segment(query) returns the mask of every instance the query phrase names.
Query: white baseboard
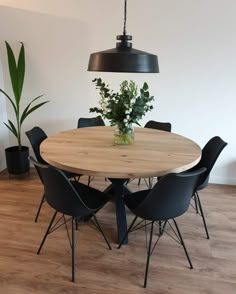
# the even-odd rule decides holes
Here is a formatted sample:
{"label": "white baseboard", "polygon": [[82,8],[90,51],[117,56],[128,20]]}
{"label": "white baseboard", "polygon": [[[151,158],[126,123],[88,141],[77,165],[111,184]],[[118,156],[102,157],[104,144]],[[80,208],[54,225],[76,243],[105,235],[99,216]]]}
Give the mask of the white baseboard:
{"label": "white baseboard", "polygon": [[[211,176],[209,182],[209,183],[216,184],[232,185],[236,185],[236,177],[223,177],[215,176]],[[4,170],[5,168],[6,170],[6,166],[5,164],[1,164],[0,167],[0,172]]]}
{"label": "white baseboard", "polygon": [[209,182],[210,183],[219,184],[232,185],[236,185],[236,177],[223,177],[215,176],[211,176]]}
{"label": "white baseboard", "polygon": [[4,170],[5,168],[6,170],[6,164],[0,164],[0,172]]}

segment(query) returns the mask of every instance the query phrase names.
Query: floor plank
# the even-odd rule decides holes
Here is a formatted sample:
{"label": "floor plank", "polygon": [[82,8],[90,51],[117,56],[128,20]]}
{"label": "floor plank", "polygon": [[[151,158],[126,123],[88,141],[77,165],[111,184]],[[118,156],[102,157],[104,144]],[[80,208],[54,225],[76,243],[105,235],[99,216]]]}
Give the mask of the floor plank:
{"label": "floor plank", "polygon": [[[106,294],[115,293],[119,294],[130,293],[193,294],[197,293],[228,294],[236,294],[236,213],[236,186],[209,185],[200,195],[207,219],[210,236],[210,240],[206,240],[201,218],[190,207],[186,214],[178,218],[184,239],[193,263],[194,269],[190,271],[182,247],[165,234],[161,239],[151,259],[150,269],[147,289],[142,288],[145,266],[145,235],[139,231],[132,233],[129,237],[129,246],[123,246],[120,250],[116,249],[116,223],[113,203],[109,203],[98,213],[98,217],[111,243],[113,250],[109,251],[100,234],[90,225],[85,224],[81,226],[79,233],[79,239],[76,250],[76,283],[71,283],[71,264],[70,249],[65,230],[62,228],[49,236],[40,255],[35,254],[53,212],[53,211],[46,203],[43,207],[37,224],[33,222],[43,190],[42,186],[34,169],[32,169],[29,177],[21,178],[9,177],[5,171],[0,174],[0,294],[53,294],[102,293]],[[102,190],[110,183],[101,178],[95,178],[91,185]],[[145,188],[144,180],[139,188],[136,179],[128,186],[133,190]],[[127,211],[128,221],[130,222],[132,218],[131,212]],[[86,182],[87,178],[83,176],[82,181]]]}

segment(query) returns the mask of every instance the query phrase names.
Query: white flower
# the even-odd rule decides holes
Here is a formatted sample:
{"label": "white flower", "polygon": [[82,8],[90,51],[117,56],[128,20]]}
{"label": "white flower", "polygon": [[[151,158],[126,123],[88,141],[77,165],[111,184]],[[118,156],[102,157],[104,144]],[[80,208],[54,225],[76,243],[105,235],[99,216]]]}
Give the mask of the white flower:
{"label": "white flower", "polygon": [[133,97],[130,102],[132,103],[130,104],[134,104],[136,100],[136,99],[137,98]]}

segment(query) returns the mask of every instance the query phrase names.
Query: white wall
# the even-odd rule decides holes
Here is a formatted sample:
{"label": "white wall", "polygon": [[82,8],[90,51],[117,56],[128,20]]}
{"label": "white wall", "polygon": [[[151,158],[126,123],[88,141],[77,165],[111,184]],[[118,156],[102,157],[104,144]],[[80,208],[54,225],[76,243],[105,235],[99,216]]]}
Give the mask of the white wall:
{"label": "white wall", "polygon": [[123,1],[111,0],[50,0],[33,1],[27,0],[0,0],[0,5],[27,10],[29,12],[10,9],[15,18],[2,20],[6,11],[4,7],[0,7],[2,24],[8,21],[8,25],[0,28],[0,44],[2,48],[5,39],[15,42],[20,39],[26,42],[27,62],[29,72],[25,90],[34,96],[43,92],[51,102],[32,116],[25,127],[29,128],[32,124],[39,124],[49,133],[76,126],[77,117],[88,115],[88,108],[96,104],[97,94],[91,81],[94,77],[101,76],[110,84],[116,86],[122,79],[133,79],[140,83],[147,81],[156,99],[154,111],[146,116],[143,122],[152,119],[172,122],[173,131],[193,139],[202,147],[213,135],[219,135],[229,144],[221,155],[211,175],[211,182],[236,184],[236,166],[235,149],[236,141],[231,128],[236,122],[234,110],[236,91],[235,81],[236,71],[236,41],[235,34],[236,20],[235,16],[236,0],[150,0],[144,1],[128,0],[127,34],[133,34],[133,47],[159,55],[160,74],[145,74],[88,73],[86,70],[89,53],[114,47],[116,34],[122,34],[123,18]]}
{"label": "white wall", "polygon": [[[9,138],[7,129],[2,122],[7,120],[6,105],[6,100],[4,99],[0,99],[0,140],[0,170],[1,170],[5,168],[5,157],[4,150],[9,144]],[[3,83],[3,73],[1,69],[0,71],[0,87],[2,87]],[[1,59],[0,60],[0,68],[2,68]]]}
{"label": "white wall", "polygon": [[[44,94],[43,100],[49,100],[50,102],[32,114],[25,122],[23,129],[23,140],[28,146],[28,141],[24,134],[25,130],[29,129],[35,125],[39,125],[46,130],[48,134],[61,130],[76,127],[77,119],[80,115],[88,112],[88,82],[86,76],[82,73],[86,72],[88,46],[86,25],[82,22],[78,20],[69,19],[12,8],[2,7],[0,10],[0,19],[6,25],[1,29],[0,36],[1,40],[7,40],[14,48],[18,54],[20,46],[19,42],[23,41],[25,46],[26,56],[26,72],[22,98],[22,109],[34,98],[39,95]],[[5,45],[2,41],[0,50],[3,61],[4,59],[3,69],[5,84],[4,84],[6,92],[12,94],[9,78]],[[10,118],[14,118],[14,114],[10,105],[8,103],[8,113]],[[10,138],[10,144],[16,143],[15,139],[12,135]],[[12,29],[12,19],[17,30]]]}

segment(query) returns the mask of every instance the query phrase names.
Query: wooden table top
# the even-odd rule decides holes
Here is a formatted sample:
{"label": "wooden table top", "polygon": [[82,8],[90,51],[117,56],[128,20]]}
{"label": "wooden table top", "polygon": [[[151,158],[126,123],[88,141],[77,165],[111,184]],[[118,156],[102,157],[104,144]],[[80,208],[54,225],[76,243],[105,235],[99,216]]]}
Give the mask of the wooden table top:
{"label": "wooden table top", "polygon": [[132,145],[114,145],[113,140],[114,128],[110,127],[90,127],[86,128],[78,128],[58,133],[49,137],[43,141],[40,147],[41,155],[48,163],[61,169],[81,174],[92,176],[99,176],[113,178],[139,178],[159,176],[172,172],[180,172],[188,169],[197,164],[201,156],[201,149],[196,143],[189,139],[176,134],[147,128],[135,128],[135,143]]}

